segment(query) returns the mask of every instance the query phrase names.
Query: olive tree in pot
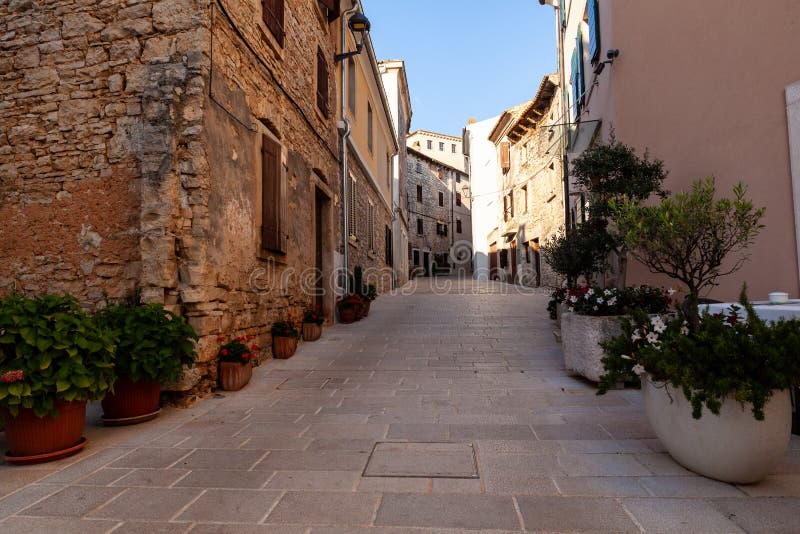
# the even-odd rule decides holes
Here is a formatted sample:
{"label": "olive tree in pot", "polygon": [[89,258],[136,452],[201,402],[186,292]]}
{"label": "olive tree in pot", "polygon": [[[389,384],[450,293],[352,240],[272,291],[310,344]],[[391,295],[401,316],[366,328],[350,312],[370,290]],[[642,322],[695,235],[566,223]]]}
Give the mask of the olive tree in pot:
{"label": "olive tree in pot", "polygon": [[102,402],[104,413],[102,417],[104,424],[117,426],[140,423],[154,418],[158,414],[161,385],[175,382],[185,366],[191,367],[196,357],[194,341],[199,338],[186,319],[166,310],[159,303],[139,306],[129,305],[117,305],[108,307],[97,314],[98,322],[111,331],[116,338],[117,352],[115,366],[118,377],[112,390]]}
{"label": "olive tree in pot", "polygon": [[[719,277],[736,271],[746,259],[745,249],[759,234],[764,208],[756,208],[744,197],[745,189],[741,184],[734,188],[734,198],[716,200],[714,179],[696,182],[689,193],[681,193],[657,206],[644,207],[623,203],[616,206],[621,229],[633,256],[654,272],[665,274],[687,285],[689,295],[673,319],[650,318],[641,313],[623,323],[623,333],[604,345],[606,355],[600,393],[630,372],[640,375],[647,416],[653,429],[669,453],[682,465],[700,474],[727,482],[750,483],[763,479],[782,458],[788,446],[791,428],[790,386],[800,378],[800,321],[763,322],[755,313],[743,291],[740,301],[748,316],[743,322],[735,311],[727,316],[714,316],[698,311],[699,292],[714,286]],[[737,254],[732,263],[723,262],[729,254]]]}
{"label": "olive tree in pot", "polygon": [[0,417],[4,423],[9,449],[4,458],[11,463],[35,463],[53,460],[76,453],[86,445],[87,440],[82,437],[86,412],[86,401],[103,398],[115,380],[113,335],[84,313],[72,296],[49,295],[33,299],[13,295],[0,301]]}

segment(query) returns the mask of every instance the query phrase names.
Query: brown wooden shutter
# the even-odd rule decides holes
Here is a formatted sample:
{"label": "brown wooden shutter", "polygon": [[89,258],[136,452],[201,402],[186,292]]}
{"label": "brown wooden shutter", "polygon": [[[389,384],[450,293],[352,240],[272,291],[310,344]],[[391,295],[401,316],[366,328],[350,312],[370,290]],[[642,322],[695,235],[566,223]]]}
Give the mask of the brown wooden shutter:
{"label": "brown wooden shutter", "polygon": [[461,206],[462,204],[462,200],[461,193],[456,193],[456,206]]}
{"label": "brown wooden shutter", "polygon": [[329,79],[328,64],[324,53],[320,47],[318,47],[317,60],[317,106],[327,119],[329,112]]}
{"label": "brown wooden shutter", "polygon": [[335,0],[321,0],[322,4],[330,11],[334,10],[335,6]]}
{"label": "brown wooden shutter", "polygon": [[510,143],[506,141],[500,143],[500,161],[501,167],[504,172],[510,169]]}
{"label": "brown wooden shutter", "polygon": [[262,17],[264,22],[280,45],[283,46],[285,34],[284,29],[284,4],[285,0],[262,0]]}
{"label": "brown wooden shutter", "polygon": [[281,183],[280,152],[280,145],[267,135],[262,135],[262,148],[261,152],[262,166],[262,224],[261,228],[262,248],[283,253],[282,218],[283,193]]}

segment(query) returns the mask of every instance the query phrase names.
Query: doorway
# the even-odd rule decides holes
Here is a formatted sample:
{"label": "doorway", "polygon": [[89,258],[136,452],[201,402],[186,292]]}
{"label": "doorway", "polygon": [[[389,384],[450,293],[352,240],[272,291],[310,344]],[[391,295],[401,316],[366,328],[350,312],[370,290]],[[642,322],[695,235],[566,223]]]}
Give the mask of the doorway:
{"label": "doorway", "polygon": [[511,283],[517,283],[517,271],[518,267],[517,246],[516,241],[513,241],[510,246],[509,257],[510,255],[509,261],[511,265]]}
{"label": "doorway", "polygon": [[320,312],[325,312],[325,298],[326,292],[325,282],[327,278],[325,274],[328,268],[324,252],[326,250],[327,226],[325,223],[329,208],[330,199],[324,191],[316,186],[315,191],[314,226],[314,255],[315,261],[314,286],[315,290],[314,301],[315,305]]}
{"label": "doorway", "polygon": [[536,238],[531,241],[531,246],[533,250],[534,254],[533,260],[535,271],[535,283],[536,287],[541,287],[541,257],[539,245],[539,238]]}
{"label": "doorway", "polygon": [[425,276],[430,276],[430,252],[428,251],[424,251],[423,254],[423,264]]}
{"label": "doorway", "polygon": [[489,250],[489,280],[498,280],[498,257],[497,246],[496,242],[491,243]]}

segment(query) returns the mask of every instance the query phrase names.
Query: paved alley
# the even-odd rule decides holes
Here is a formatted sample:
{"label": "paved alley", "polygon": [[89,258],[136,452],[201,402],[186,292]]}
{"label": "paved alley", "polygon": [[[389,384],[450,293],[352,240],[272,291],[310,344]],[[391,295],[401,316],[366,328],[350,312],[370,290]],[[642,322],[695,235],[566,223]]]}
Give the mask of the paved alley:
{"label": "paved alley", "polygon": [[521,293],[506,284],[439,279],[439,289],[423,279],[411,294],[381,297],[373,304],[370,316],[357,324],[328,327],[319,342],[303,343],[292,360],[269,362],[255,370],[253,381],[244,390],[203,400],[189,409],[165,409],[157,420],[136,427],[101,428],[96,405],[90,411],[89,447],[80,455],[49,464],[25,467],[0,466],[0,533],[96,533],[105,532],[268,534],[519,532],[800,532],[800,442],[795,436],[789,455],[773,476],[759,485],[737,487],[692,475],[665,455],[645,420],[638,390],[624,390],[597,397],[593,386],[568,376],[545,309],[547,297],[542,291]]}

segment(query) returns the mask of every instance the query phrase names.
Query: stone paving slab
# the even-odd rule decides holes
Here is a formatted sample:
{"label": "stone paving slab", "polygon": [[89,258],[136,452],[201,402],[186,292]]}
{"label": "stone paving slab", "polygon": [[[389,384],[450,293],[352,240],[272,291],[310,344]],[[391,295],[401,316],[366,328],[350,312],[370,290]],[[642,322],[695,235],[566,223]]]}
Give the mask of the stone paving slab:
{"label": "stone paving slab", "polygon": [[[545,311],[545,292],[516,293],[503,284],[466,282],[438,295],[424,279],[412,295],[380,297],[374,304],[369,318],[356,324],[328,327],[319,342],[302,343],[293,359],[268,362],[255,370],[252,382],[240,392],[225,392],[184,409],[165,408],[157,419],[135,427],[103,428],[99,403],[90,403],[85,431],[91,445],[76,456],[37,466],[0,466],[0,533],[209,534],[504,534],[527,531],[574,532],[800,532],[800,439],[793,437],[788,454],[768,479],[756,485],[735,486],[695,476],[671,459],[646,423],[639,390],[617,390],[599,398],[591,385],[567,375]],[[374,445],[378,442],[464,442],[474,444],[479,479],[376,477],[361,476]],[[446,467],[433,453],[424,453],[404,459],[409,469]]]}

